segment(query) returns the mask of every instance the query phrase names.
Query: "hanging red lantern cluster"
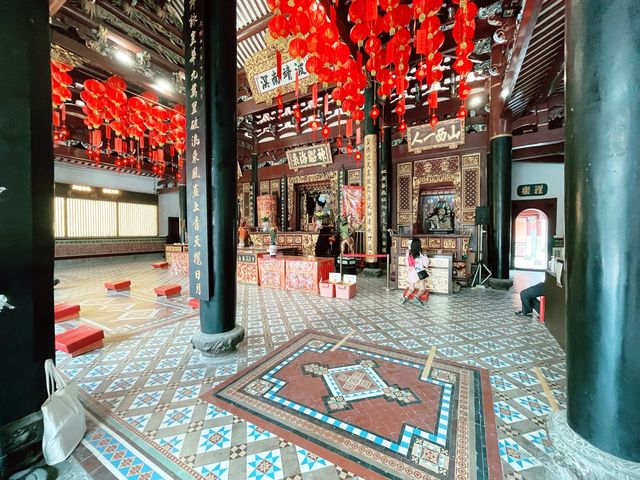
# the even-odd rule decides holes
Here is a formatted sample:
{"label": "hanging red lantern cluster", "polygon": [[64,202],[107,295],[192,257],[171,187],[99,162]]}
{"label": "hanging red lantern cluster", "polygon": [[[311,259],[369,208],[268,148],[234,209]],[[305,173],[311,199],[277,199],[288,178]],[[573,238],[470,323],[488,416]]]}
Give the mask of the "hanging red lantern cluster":
{"label": "hanging red lantern cluster", "polygon": [[[404,117],[410,58],[413,48],[421,57],[415,75],[421,87],[425,84],[429,87],[428,103],[430,112],[430,124],[435,127],[437,123],[438,89],[443,77],[443,56],[440,50],[445,40],[438,14],[443,6],[443,0],[413,0],[410,5],[397,0],[352,0],[348,5],[348,19],[351,25],[349,37],[359,50],[354,57],[348,46],[340,40],[336,22],[337,15],[334,6],[329,6],[327,11],[319,2],[311,0],[266,0],[267,5],[274,15],[269,23],[269,33],[278,43],[280,51],[286,48],[293,58],[302,59],[306,56],[306,69],[326,86],[331,83],[337,84],[330,93],[331,97],[348,116],[346,133],[349,149],[353,130],[350,121],[358,123],[364,119],[364,99],[363,90],[369,81],[373,82],[377,96],[385,100],[395,92],[399,99],[395,107],[400,131],[404,133],[407,127]],[[473,40],[477,7],[471,0],[451,0],[459,6],[455,19],[453,35],[457,45],[456,53],[457,59],[452,68],[462,77],[458,90],[460,98],[465,99],[469,91],[464,78],[473,68],[468,56],[473,52]],[[368,114],[375,122],[381,113],[374,100],[374,105]],[[281,58],[277,57],[277,69],[280,76]],[[459,115],[467,113],[462,106]],[[277,103],[281,111],[281,98]],[[333,4],[337,6],[339,1],[333,0]]]}
{"label": "hanging red lantern cluster", "polygon": [[69,137],[69,132],[66,126],[66,111],[65,102],[71,100],[72,96],[69,87],[72,83],[72,79],[69,73],[74,67],[52,60],[51,66],[52,99],[53,115],[52,122],[54,127],[53,132],[53,138],[56,143],[65,141]]}
{"label": "hanging red lantern cluster", "polygon": [[[115,164],[118,168],[135,166],[139,174],[146,156],[153,165],[153,171],[159,175],[163,175],[166,169],[165,146],[169,145],[170,154],[172,158],[177,155],[178,168],[182,168],[186,134],[186,120],[184,106],[179,105],[172,109],[159,105],[157,96],[151,92],[145,92],[140,96],[127,97],[126,91],[127,85],[119,76],[113,76],[104,82],[89,78],[84,83],[80,97],[84,104],[82,110],[85,115],[84,122],[89,131],[87,154],[90,159],[99,162],[102,150],[108,152],[115,151],[117,157]],[[103,132],[106,139],[106,145],[103,139]],[[178,171],[176,177],[180,180]]]}
{"label": "hanging red lantern cluster", "polygon": [[474,44],[473,39],[475,32],[475,17],[478,11],[477,5],[471,1],[465,0],[453,0],[459,7],[455,15],[455,23],[452,31],[453,37],[457,44],[456,53],[457,58],[453,65],[453,69],[461,77],[458,86],[458,95],[462,102],[457,115],[460,118],[465,118],[467,114],[465,106],[465,101],[471,91],[466,81],[467,75],[471,72],[473,65],[469,58],[474,49]]}
{"label": "hanging red lantern cluster", "polygon": [[438,121],[435,111],[438,105],[438,91],[439,83],[443,77],[443,72],[441,66],[443,57],[439,50],[444,42],[444,35],[441,29],[441,23],[437,15],[443,4],[443,0],[426,0],[421,2],[415,2],[413,12],[414,16],[421,24],[416,36],[416,51],[425,58],[418,64],[416,74],[420,87],[425,82],[429,89],[428,102],[431,126],[435,127]]}

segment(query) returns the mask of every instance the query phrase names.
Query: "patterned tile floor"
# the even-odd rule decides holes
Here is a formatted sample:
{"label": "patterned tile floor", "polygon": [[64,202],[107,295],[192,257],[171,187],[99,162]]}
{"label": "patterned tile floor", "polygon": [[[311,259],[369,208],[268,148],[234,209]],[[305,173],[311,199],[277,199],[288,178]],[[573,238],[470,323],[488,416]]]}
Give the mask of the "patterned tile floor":
{"label": "patterned tile floor", "polygon": [[[515,287],[508,292],[479,288],[448,296],[433,295],[426,306],[399,305],[400,291],[384,292],[384,279],[359,278],[357,297],[345,301],[239,284],[237,320],[246,330],[246,338],[236,353],[209,362],[190,347],[190,339],[197,326],[197,315],[188,307],[186,294],[169,300],[157,300],[152,288],[165,283],[180,283],[186,288],[186,279],[173,279],[167,270],[152,270],[150,258],[122,258],[58,262],[55,275],[63,281],[56,289],[56,302],[71,301],[81,304],[81,318],[55,325],[57,332],[83,323],[103,326],[107,336],[104,348],[75,358],[58,352],[58,364],[67,376],[74,379],[86,395],[89,430],[75,457],[92,478],[123,478],[288,479],[342,479],[355,477],[349,472],[238,417],[202,401],[198,396],[308,328],[343,336],[355,328],[357,340],[423,353],[436,344],[439,357],[490,369],[500,453],[505,479],[544,479],[544,465],[550,450],[543,424],[551,409],[532,368],[541,366],[561,406],[565,403],[565,367],[564,354],[542,324],[512,315],[519,306],[517,292],[542,278],[540,273],[513,272]],[[102,286],[105,280],[132,279],[131,293],[108,295]]]}

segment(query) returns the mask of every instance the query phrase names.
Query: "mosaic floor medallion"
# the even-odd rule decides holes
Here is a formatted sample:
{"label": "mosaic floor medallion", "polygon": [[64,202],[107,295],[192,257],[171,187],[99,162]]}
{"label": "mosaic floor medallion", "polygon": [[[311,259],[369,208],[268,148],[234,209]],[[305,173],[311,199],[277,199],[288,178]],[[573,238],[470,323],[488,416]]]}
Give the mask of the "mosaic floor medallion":
{"label": "mosaic floor medallion", "polygon": [[235,414],[367,479],[417,479],[440,480],[473,478],[491,480],[502,479],[489,377],[487,370],[450,362],[435,360],[427,378],[422,378],[426,356],[350,340],[334,349],[340,338],[314,331],[306,331],[274,351],[260,362],[233,376],[204,395],[204,399]]}

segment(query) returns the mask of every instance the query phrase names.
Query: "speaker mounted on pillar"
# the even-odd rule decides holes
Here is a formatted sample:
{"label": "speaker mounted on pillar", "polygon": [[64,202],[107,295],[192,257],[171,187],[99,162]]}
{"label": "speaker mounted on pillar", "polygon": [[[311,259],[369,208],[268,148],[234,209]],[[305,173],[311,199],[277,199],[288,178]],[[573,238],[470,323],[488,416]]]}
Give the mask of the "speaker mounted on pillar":
{"label": "speaker mounted on pillar", "polygon": [[475,225],[489,225],[490,210],[488,206],[477,206],[475,210]]}

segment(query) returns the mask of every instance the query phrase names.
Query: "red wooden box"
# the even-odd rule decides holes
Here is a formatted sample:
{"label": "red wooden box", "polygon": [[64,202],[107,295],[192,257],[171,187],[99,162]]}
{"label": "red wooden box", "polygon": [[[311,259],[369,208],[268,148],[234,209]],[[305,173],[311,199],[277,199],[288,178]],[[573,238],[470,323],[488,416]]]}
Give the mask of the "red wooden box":
{"label": "red wooden box", "polygon": [[54,304],[54,320],[56,323],[79,317],[80,305],[76,304],[60,303],[62,304]]}
{"label": "red wooden box", "polygon": [[131,281],[129,280],[121,280],[123,281],[109,282],[105,282],[104,285],[107,290],[113,290],[118,291],[125,290],[129,290],[131,285]]}
{"label": "red wooden box", "polygon": [[165,269],[169,267],[169,264],[166,262],[155,262],[157,263],[153,263],[152,266],[155,270],[157,268],[164,269]]}
{"label": "red wooden box", "polygon": [[157,296],[168,296],[179,295],[181,292],[181,286],[172,284],[173,285],[166,285],[155,288],[154,291]]}
{"label": "red wooden box", "polygon": [[98,343],[102,343],[104,337],[104,333],[103,329],[86,326],[81,326],[56,335],[55,338],[55,349],[74,355],[81,351],[86,354],[86,347],[93,346]]}

